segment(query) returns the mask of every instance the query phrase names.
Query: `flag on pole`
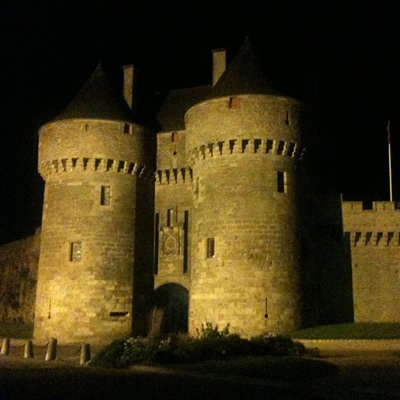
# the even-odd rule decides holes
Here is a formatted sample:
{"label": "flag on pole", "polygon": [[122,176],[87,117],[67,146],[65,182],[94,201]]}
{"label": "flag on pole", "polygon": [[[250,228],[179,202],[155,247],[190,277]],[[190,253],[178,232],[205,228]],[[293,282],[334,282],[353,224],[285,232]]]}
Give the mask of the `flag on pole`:
{"label": "flag on pole", "polygon": [[390,120],[388,120],[387,128],[388,138],[388,152],[389,170],[389,192],[390,200],[392,203],[393,199],[392,180],[392,173],[391,156],[391,152],[390,133]]}

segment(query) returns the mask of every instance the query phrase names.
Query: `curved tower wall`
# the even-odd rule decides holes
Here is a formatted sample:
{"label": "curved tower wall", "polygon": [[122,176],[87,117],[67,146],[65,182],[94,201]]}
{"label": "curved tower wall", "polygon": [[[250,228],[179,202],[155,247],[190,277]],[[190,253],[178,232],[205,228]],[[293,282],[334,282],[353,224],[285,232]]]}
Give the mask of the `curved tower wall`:
{"label": "curved tower wall", "polygon": [[[193,334],[206,322],[215,323],[222,327],[229,323],[232,331],[251,336],[268,332],[285,332],[301,327],[303,323],[302,306],[301,244],[300,223],[301,210],[299,172],[305,138],[303,132],[307,132],[306,112],[302,104],[292,99],[261,95],[241,95],[234,98],[218,98],[201,103],[193,107],[186,113],[187,147],[193,161],[194,208],[192,226],[192,256],[189,331]],[[278,173],[285,180],[278,190]],[[210,254],[210,240],[214,239],[214,254]],[[236,101],[234,109],[231,102]]]}
{"label": "curved tower wall", "polygon": [[145,137],[147,133],[139,126],[120,122],[89,120],[65,120],[45,125],[40,131],[39,148],[39,170],[46,183],[43,215],[34,334],[37,340],[46,340],[52,336],[63,342],[75,342],[89,339],[91,343],[107,341],[129,335],[132,330],[133,276],[135,235],[136,193],[141,180],[146,179]]}

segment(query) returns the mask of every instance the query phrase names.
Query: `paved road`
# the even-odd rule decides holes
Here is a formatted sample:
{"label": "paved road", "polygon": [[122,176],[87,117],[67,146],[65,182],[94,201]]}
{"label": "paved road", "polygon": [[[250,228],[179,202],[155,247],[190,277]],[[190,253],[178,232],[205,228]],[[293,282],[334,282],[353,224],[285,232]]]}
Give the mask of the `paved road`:
{"label": "paved road", "polygon": [[63,361],[47,362],[36,360],[26,360],[13,356],[0,356],[0,400],[25,399],[29,400],[90,399],[100,400],[129,399],[219,399],[243,399],[248,400],[255,399],[278,400],[295,399],[324,400],[328,399],[337,400],[357,399],[366,400],[400,400],[400,357],[395,354],[376,354],[346,355],[330,357],[325,360],[334,363],[340,367],[340,373],[334,376],[294,383],[272,382],[231,377],[223,378],[212,376],[199,376],[153,368],[147,368],[125,371],[117,371],[77,366],[77,357],[75,353]]}

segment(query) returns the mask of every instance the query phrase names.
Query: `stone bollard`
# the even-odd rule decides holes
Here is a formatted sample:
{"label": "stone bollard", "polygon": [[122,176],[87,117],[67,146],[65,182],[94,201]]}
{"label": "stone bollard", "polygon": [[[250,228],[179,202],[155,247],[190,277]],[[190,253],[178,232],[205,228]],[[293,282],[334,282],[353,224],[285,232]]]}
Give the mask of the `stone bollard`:
{"label": "stone bollard", "polygon": [[0,355],[9,355],[10,347],[10,340],[9,338],[5,338],[3,341],[0,353]]}
{"label": "stone bollard", "polygon": [[56,359],[57,349],[57,339],[53,338],[51,338],[48,344],[46,355],[45,357],[45,361],[49,361],[54,360]]}
{"label": "stone bollard", "polygon": [[24,358],[26,359],[35,357],[34,356],[33,344],[32,340],[28,340],[25,342],[24,353]]}
{"label": "stone bollard", "polygon": [[80,365],[84,365],[91,360],[91,357],[90,344],[82,344],[81,348],[80,361]]}

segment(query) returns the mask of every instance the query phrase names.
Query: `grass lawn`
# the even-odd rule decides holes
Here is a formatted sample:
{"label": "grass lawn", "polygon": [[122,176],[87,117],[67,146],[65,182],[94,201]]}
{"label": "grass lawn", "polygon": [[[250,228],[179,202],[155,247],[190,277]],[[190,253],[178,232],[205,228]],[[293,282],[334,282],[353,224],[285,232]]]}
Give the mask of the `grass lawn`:
{"label": "grass lawn", "polygon": [[311,379],[336,374],[339,370],[337,366],[320,360],[298,357],[252,356],[229,360],[212,360],[199,363],[179,365],[171,365],[172,368],[180,368],[189,371],[201,373],[229,375],[230,376],[247,377],[278,380],[289,381],[304,379]]}
{"label": "grass lawn", "polygon": [[400,339],[400,323],[348,323],[344,324],[328,325],[314,327],[292,332],[286,335],[293,339]]}
{"label": "grass lawn", "polygon": [[31,339],[33,336],[33,325],[30,325],[18,323],[12,324],[14,323],[0,323],[0,338],[4,338],[23,339]]}

